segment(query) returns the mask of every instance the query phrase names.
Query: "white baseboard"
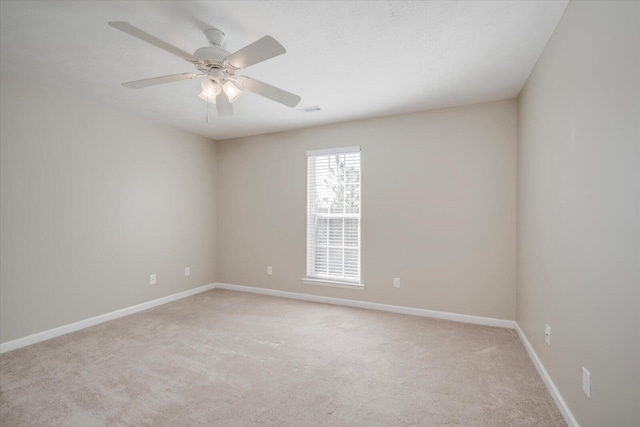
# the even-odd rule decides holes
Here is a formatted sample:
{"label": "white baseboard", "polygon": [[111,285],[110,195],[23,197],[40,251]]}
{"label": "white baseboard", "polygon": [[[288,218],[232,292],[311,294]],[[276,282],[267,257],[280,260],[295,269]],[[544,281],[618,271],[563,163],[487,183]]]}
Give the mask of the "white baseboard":
{"label": "white baseboard", "polygon": [[104,314],[55,328],[3,343],[0,343],[0,354],[72,332],[135,313],[200,293],[214,288],[215,284],[210,284],[174,294]]}
{"label": "white baseboard", "polygon": [[222,283],[215,283],[215,288],[233,290],[308,301],[324,303],[368,309],[433,318],[490,326],[515,329],[515,321],[445,312],[377,303],[329,297],[275,290],[263,288]]}
{"label": "white baseboard", "polygon": [[532,360],[534,365],[558,407],[569,427],[579,427],[579,425],[551,378],[547,371],[528,340],[526,336],[516,321],[516,326],[515,328],[529,355]]}

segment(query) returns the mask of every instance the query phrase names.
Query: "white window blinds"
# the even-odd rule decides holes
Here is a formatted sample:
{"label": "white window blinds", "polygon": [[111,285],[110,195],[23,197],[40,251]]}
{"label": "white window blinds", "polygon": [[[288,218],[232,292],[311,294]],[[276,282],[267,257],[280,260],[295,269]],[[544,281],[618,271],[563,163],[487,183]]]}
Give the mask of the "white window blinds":
{"label": "white window blinds", "polygon": [[343,282],[360,283],[361,233],[361,165],[360,147],[346,147],[345,148],[311,151],[307,153],[308,159],[308,182],[307,237],[307,278]]}

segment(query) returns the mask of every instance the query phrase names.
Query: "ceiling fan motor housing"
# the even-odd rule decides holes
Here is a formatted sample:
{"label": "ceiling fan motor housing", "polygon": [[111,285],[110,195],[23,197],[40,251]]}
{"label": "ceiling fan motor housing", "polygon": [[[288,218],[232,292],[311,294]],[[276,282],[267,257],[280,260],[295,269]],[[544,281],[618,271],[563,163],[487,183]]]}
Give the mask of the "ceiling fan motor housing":
{"label": "ceiling fan motor housing", "polygon": [[207,62],[214,63],[219,62],[221,65],[223,61],[230,53],[221,47],[215,46],[207,46],[198,49],[194,52],[194,56],[202,60]]}
{"label": "ceiling fan motor housing", "polygon": [[207,71],[213,67],[205,67],[208,65],[213,65],[215,69],[224,67],[223,60],[231,54],[229,52],[222,48],[225,40],[225,33],[216,28],[211,28],[205,31],[205,34],[211,45],[200,48],[194,52],[194,56],[200,59],[205,65],[204,69],[200,71]]}
{"label": "ceiling fan motor housing", "polygon": [[223,71],[228,75],[232,70],[228,70],[224,63],[225,58],[229,56],[229,52],[218,46],[207,46],[198,49],[194,52],[194,56],[201,60],[195,66],[200,72],[212,75],[211,71]]}

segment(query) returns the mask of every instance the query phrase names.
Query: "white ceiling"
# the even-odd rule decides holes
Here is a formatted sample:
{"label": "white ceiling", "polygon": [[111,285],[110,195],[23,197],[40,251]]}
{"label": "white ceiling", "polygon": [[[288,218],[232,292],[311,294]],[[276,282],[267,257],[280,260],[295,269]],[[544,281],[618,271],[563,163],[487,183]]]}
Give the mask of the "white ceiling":
{"label": "white ceiling", "polygon": [[[569,1],[161,1],[1,1],[0,6],[0,71],[70,93],[95,99],[213,139],[224,139],[343,121],[517,97]],[[125,88],[119,83],[170,74],[195,71],[192,64],[108,26],[108,21],[125,21],[190,53],[208,44],[202,30],[216,26],[227,34],[226,50],[233,52],[267,34],[282,42],[288,52],[240,72],[302,96],[300,107],[320,105],[322,112],[304,114],[248,92],[234,102],[235,116],[218,118],[213,107],[209,124],[205,122],[206,103],[198,98],[199,81],[184,81],[135,90]]]}

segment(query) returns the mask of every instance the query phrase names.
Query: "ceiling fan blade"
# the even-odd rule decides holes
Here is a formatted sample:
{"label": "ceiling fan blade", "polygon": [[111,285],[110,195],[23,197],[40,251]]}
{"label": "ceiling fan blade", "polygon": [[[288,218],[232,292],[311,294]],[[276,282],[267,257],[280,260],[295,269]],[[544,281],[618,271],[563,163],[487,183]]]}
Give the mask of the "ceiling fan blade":
{"label": "ceiling fan blade", "polygon": [[113,22],[109,22],[109,25],[115,28],[162,49],[193,63],[199,62],[198,58],[184,51],[137,28],[125,22],[115,21]]}
{"label": "ceiling fan blade", "polygon": [[293,108],[300,102],[301,97],[263,82],[244,76],[239,76],[236,83],[241,89],[245,89],[282,104]]}
{"label": "ceiling fan blade", "polygon": [[230,55],[226,58],[225,62],[231,66],[238,69],[242,69],[263,61],[285,53],[286,50],[280,43],[270,36],[265,36]]}
{"label": "ceiling fan blade", "polygon": [[224,91],[217,95],[216,100],[216,105],[217,111],[219,116],[224,116],[233,115],[234,111],[233,107]]}
{"label": "ceiling fan blade", "polygon": [[185,80],[189,80],[194,79],[203,75],[204,74],[188,73],[181,73],[183,74],[178,74],[163,76],[152,78],[122,83],[122,85],[133,89],[137,89],[171,82]]}

